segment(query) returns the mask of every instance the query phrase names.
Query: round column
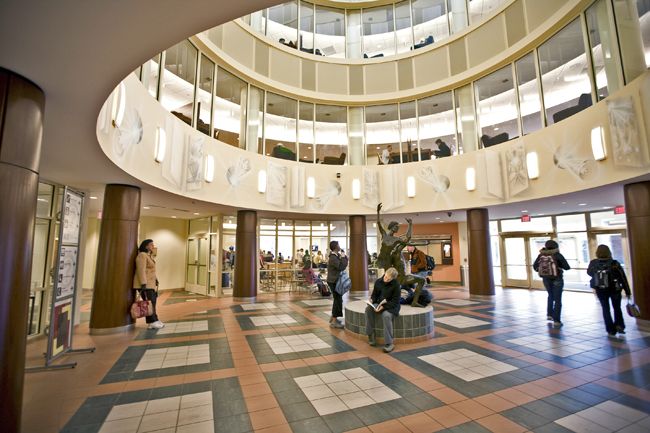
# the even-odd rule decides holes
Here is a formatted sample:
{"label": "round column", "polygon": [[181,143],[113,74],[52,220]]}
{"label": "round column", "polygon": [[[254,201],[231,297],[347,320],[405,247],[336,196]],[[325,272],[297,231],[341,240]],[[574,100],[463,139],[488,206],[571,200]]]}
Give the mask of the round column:
{"label": "round column", "polygon": [[495,294],[491,253],[491,247],[489,233],[489,217],[487,209],[468,209],[467,214],[468,246],[469,272],[469,290],[471,295],[479,295],[490,296]]}
{"label": "round column", "polygon": [[358,292],[363,292],[368,291],[367,241],[366,234],[366,217],[362,215],[349,216],[350,238],[350,247],[348,252],[349,258],[349,273],[352,283],[351,291]]}
{"label": "round column", "polygon": [[233,298],[240,300],[253,300],[257,295],[257,265],[258,261],[257,236],[257,215],[256,211],[250,210],[240,210],[237,214],[236,245],[236,255],[233,288]]}
{"label": "round column", "polygon": [[42,127],[45,97],[42,91],[32,83],[9,71],[0,68],[0,198],[0,286],[0,396],[0,414],[4,431],[20,432],[23,395],[28,308],[30,291],[34,227],[38,189],[38,175],[42,134]]}
{"label": "round column", "polygon": [[107,334],[126,331],[135,325],[130,315],[130,306],[133,301],[133,280],[138,243],[138,226],[140,215],[141,192],[139,187],[115,184],[108,184],[105,190],[94,285],[90,324],[90,334]]}
{"label": "round column", "polygon": [[650,226],[650,181],[625,185],[624,191],[627,225],[627,233],[631,263],[633,290],[635,302],[640,308],[642,319],[650,320],[650,266],[650,240],[647,233]]}

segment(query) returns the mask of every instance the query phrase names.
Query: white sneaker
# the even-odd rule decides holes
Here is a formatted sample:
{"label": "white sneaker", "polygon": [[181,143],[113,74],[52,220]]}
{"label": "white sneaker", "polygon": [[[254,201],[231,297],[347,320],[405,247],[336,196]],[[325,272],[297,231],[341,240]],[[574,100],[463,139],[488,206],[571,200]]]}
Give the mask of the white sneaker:
{"label": "white sneaker", "polygon": [[156,321],[155,323],[154,321],[154,324],[158,330],[159,329],[164,328],[165,324],[164,323],[160,321]]}
{"label": "white sneaker", "polygon": [[152,322],[154,323],[150,323],[147,328],[150,329],[158,329],[156,325],[157,322]]}

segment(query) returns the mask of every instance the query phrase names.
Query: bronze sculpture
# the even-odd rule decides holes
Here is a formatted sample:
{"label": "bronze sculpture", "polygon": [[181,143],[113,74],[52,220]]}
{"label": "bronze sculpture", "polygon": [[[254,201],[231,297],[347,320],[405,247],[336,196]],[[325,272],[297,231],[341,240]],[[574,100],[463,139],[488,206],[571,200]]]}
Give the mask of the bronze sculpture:
{"label": "bronze sculpture", "polygon": [[388,231],[385,230],[381,222],[380,215],[380,211],[383,203],[379,203],[377,207],[377,223],[381,236],[381,245],[377,261],[377,268],[387,269],[393,266],[398,272],[397,281],[402,285],[416,284],[414,297],[411,305],[414,307],[425,307],[418,303],[420,293],[422,288],[426,282],[424,278],[414,275],[407,271],[407,265],[402,253],[403,249],[408,245],[418,246],[428,244],[428,242],[411,242],[412,230],[412,221],[409,217],[405,219],[409,225],[406,234],[402,236],[394,236],[399,229],[399,223],[395,221],[391,221],[387,227]]}

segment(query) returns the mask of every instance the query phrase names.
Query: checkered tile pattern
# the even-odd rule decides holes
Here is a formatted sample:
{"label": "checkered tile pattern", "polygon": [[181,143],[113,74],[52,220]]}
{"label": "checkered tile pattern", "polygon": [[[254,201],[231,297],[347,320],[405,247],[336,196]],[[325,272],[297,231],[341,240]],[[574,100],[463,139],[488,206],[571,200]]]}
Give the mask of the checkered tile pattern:
{"label": "checkered tile pattern", "polygon": [[114,406],[100,429],[100,433],[142,433],[146,432],[203,433],[210,433],[214,432],[212,393],[209,391],[192,394]]}
{"label": "checkered tile pattern", "polygon": [[250,317],[251,322],[257,327],[264,326],[286,324],[294,324],[298,322],[293,318],[287,314],[283,314],[281,315],[274,315],[255,317]]}
{"label": "checkered tile pattern", "polygon": [[301,302],[309,306],[328,306],[332,305],[333,301],[329,299],[317,299],[313,300],[305,300]]}
{"label": "checkered tile pattern", "polygon": [[199,344],[188,346],[177,346],[168,348],[152,349],[146,350],[135,369],[136,372],[140,371],[191,365],[210,363],[209,344]]}
{"label": "checkered tile pattern", "polygon": [[538,350],[538,351],[547,353],[561,357],[566,357],[574,355],[599,348],[603,345],[599,342],[587,341],[580,341],[582,342],[562,340],[541,334],[534,335],[507,340],[507,342],[518,345]]}
{"label": "checkered tile pattern", "polygon": [[241,304],[240,307],[245,311],[253,311],[262,310],[277,309],[278,307],[273,303],[257,303],[255,304]]}
{"label": "checkered tile pattern", "polygon": [[332,347],[312,333],[305,333],[307,334],[302,334],[264,338],[271,348],[274,354],[281,354],[299,352]]}
{"label": "checkered tile pattern", "polygon": [[461,315],[454,315],[450,316],[446,316],[433,319],[436,323],[440,323],[454,327],[463,329],[468,328],[486,325],[490,325],[490,322],[485,321]]}
{"label": "checkered tile pattern", "polygon": [[164,328],[158,330],[156,335],[161,335],[183,333],[204,331],[208,331],[208,324],[207,320],[201,320],[199,321],[176,322],[174,323],[166,323]]}
{"label": "checkered tile pattern", "polygon": [[445,299],[441,300],[437,300],[434,302],[455,306],[466,306],[479,304],[479,302],[462,299]]}
{"label": "checkered tile pattern", "polygon": [[565,428],[575,432],[604,433],[614,432],[635,433],[647,432],[650,431],[650,416],[645,413],[612,401],[607,401],[557,420],[554,422]]}
{"label": "checkered tile pattern", "polygon": [[294,378],[295,381],[316,410],[320,416],[344,411],[400,398],[398,394],[361,368],[353,368],[325,373]]}
{"label": "checkered tile pattern", "polygon": [[467,382],[484,378],[519,369],[511,365],[477,353],[466,349],[457,349],[449,351],[417,357],[421,360],[431,365],[455,376]]}

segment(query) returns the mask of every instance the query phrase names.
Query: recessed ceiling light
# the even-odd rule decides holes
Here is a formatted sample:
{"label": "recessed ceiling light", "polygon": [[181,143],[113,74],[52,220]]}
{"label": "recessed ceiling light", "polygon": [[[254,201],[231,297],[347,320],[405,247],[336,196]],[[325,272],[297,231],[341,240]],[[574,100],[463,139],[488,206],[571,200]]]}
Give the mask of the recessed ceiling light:
{"label": "recessed ceiling light", "polygon": [[611,207],[607,206],[604,206],[601,208],[605,209],[609,209]]}
{"label": "recessed ceiling light", "polygon": [[567,203],[564,201],[562,202],[560,203],[564,205]]}
{"label": "recessed ceiling light", "polygon": [[194,212],[193,215],[199,215],[199,212]]}
{"label": "recessed ceiling light", "polygon": [[98,198],[95,196],[90,196],[89,198],[93,200],[96,200]]}
{"label": "recessed ceiling light", "polygon": [[543,216],[546,214],[542,213],[538,213],[537,216]]}
{"label": "recessed ceiling light", "polygon": [[586,203],[580,203],[577,205],[581,206],[585,206],[588,204]]}
{"label": "recessed ceiling light", "polygon": [[434,218],[437,220],[438,220],[442,219],[439,217]]}
{"label": "recessed ceiling light", "polygon": [[178,217],[174,216],[171,216],[171,218],[175,219]]}
{"label": "recessed ceiling light", "polygon": [[527,211],[529,210],[523,210],[520,212],[525,213],[529,212]]}
{"label": "recessed ceiling light", "polygon": [[151,208],[148,206],[143,206],[143,209],[148,210]]}

